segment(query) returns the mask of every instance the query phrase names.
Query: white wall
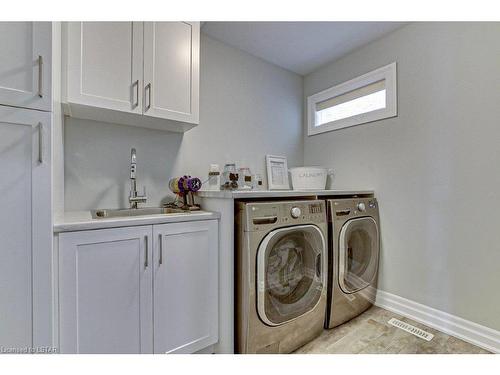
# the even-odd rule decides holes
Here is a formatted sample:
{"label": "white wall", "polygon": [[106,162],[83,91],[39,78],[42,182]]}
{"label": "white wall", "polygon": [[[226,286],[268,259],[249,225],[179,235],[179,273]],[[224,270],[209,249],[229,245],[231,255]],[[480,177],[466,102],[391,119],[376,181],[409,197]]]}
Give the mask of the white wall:
{"label": "white wall", "polygon": [[144,185],[147,189],[148,205],[158,205],[168,194],[168,181],[179,159],[178,152],[182,138],[181,134],[172,133],[121,125],[109,124],[70,118],[66,118],[65,125],[65,211],[86,210],[94,208],[111,208],[128,207],[128,197],[130,189],[130,156],[131,148],[135,147],[137,151],[137,174],[138,190],[141,194]]}
{"label": "white wall", "polygon": [[262,174],[265,180],[265,154],[286,155],[290,166],[298,166],[303,164],[303,145],[302,112],[303,82],[302,77],[239,50],[235,49],[202,34],[201,63],[200,125],[185,134],[181,147],[182,165],[184,169],[195,175],[206,175],[210,163],[217,162],[222,166],[227,161],[246,162],[250,168]]}
{"label": "white wall", "polygon": [[303,160],[302,103],[302,77],[203,35],[201,40],[200,125],[184,134],[179,134],[119,125],[67,118],[65,122],[65,207],[67,211],[106,207],[124,207],[128,205],[130,148],[136,146],[138,162],[138,182],[140,190],[146,184],[148,191],[148,205],[157,205],[170,194],[168,187],[169,178],[181,173],[205,177],[210,163],[218,163],[222,166],[227,161],[245,162],[255,171],[265,174],[264,155],[269,153],[288,156],[290,166],[301,165]]}
{"label": "white wall", "polygon": [[305,138],[304,153],[305,165],[326,165],[336,170],[334,187],[340,189],[374,189],[380,204],[382,245],[379,280],[380,289],[500,330],[500,229],[500,200],[498,196],[500,187],[500,23],[416,23],[398,30],[305,77],[304,84],[304,97],[394,61],[398,63],[398,117]]}

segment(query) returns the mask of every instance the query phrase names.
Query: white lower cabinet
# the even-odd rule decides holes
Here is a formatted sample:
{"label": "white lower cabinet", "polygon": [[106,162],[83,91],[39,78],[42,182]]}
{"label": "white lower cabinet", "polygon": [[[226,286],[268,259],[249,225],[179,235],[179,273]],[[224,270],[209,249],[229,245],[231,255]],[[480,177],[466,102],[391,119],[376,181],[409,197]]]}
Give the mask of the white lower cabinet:
{"label": "white lower cabinet", "polygon": [[192,353],[218,342],[218,231],[217,220],[204,221],[158,225],[154,226],[154,324],[154,353]]}
{"label": "white lower cabinet", "polygon": [[201,221],[61,233],[59,237],[59,348],[62,353],[191,353],[216,343],[218,336],[217,310],[218,302],[218,226],[216,220]]}
{"label": "white lower cabinet", "polygon": [[152,315],[152,268],[151,264],[152,246],[152,231],[151,226],[134,227],[63,233],[59,236],[59,261],[60,353],[151,353],[153,344]]}

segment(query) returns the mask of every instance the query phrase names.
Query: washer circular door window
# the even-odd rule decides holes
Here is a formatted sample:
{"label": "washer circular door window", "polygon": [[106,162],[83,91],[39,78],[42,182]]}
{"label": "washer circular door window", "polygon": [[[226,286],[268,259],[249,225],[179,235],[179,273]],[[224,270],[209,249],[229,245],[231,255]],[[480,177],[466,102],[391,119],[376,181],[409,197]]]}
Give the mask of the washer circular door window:
{"label": "washer circular door window", "polygon": [[277,229],[267,234],[260,244],[257,254],[257,304],[259,317],[265,323],[272,326],[280,325],[297,318],[314,309],[319,300],[326,281],[325,274],[326,257],[325,238],[319,228],[313,225],[297,226]]}
{"label": "washer circular door window", "polygon": [[341,230],[339,240],[339,283],[342,290],[346,293],[353,293],[362,289],[371,284],[377,273],[379,249],[379,237],[377,224],[373,218],[369,217],[363,217],[350,220],[345,223]]}

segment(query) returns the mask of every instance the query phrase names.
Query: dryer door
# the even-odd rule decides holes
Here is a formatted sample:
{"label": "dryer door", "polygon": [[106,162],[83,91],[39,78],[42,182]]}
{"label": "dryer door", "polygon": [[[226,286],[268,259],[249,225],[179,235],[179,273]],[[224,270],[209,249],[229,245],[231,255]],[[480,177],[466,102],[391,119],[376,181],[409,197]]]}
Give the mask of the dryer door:
{"label": "dryer door", "polygon": [[303,225],[278,229],[270,232],[262,241],[257,252],[257,304],[259,317],[265,323],[271,326],[275,326],[283,324],[299,317],[314,309],[320,299],[326,280],[326,249],[324,236],[320,229],[313,225]]}
{"label": "dryer door", "polygon": [[369,217],[363,217],[349,220],[345,223],[341,230],[339,238],[339,283],[342,290],[346,293],[353,293],[366,287],[372,283],[375,279],[377,274],[379,250],[379,236],[377,224],[373,218]]}

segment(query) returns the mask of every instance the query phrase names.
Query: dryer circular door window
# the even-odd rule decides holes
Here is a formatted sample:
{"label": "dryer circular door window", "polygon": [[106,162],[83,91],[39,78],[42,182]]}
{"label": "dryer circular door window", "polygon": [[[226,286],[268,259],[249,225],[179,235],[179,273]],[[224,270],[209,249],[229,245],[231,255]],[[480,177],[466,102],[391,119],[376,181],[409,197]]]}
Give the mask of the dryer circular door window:
{"label": "dryer circular door window", "polygon": [[376,276],[377,272],[379,251],[379,236],[377,224],[373,218],[369,217],[364,217],[349,220],[344,225],[341,230],[339,238],[339,283],[342,290],[346,293],[353,293],[362,289],[370,285]]}
{"label": "dryer circular door window", "polygon": [[325,284],[326,249],[324,236],[318,227],[311,224],[277,229],[267,234],[260,244],[257,254],[257,301],[258,313],[261,320],[268,325],[275,326],[283,324],[299,317],[314,309],[318,303]]}

